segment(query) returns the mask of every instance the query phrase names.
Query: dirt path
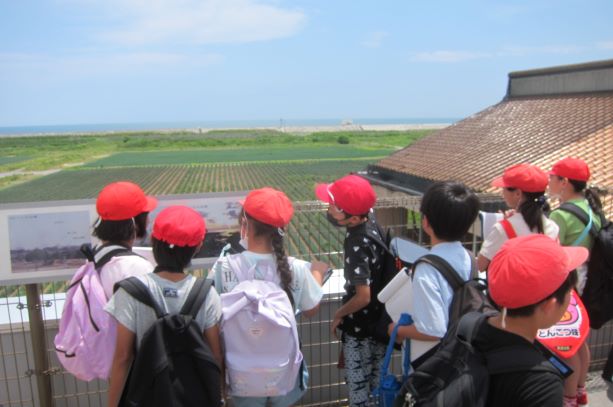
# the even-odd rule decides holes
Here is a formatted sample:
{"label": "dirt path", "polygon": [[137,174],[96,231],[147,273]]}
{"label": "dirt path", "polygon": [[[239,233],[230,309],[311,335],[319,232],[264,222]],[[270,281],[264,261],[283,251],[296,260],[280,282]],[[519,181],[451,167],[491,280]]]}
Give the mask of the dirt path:
{"label": "dirt path", "polygon": [[61,171],[61,169],[52,169],[41,171],[27,171],[22,169],[18,169],[12,171],[0,173],[0,178],[2,178],[15,175],[33,175],[42,176],[51,174],[57,172]]}

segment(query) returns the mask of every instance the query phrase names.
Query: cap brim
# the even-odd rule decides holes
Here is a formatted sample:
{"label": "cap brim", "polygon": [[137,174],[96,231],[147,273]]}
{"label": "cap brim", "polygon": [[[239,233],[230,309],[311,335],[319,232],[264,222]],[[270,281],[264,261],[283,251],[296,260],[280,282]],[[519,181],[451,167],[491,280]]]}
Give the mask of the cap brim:
{"label": "cap brim", "polygon": [[566,252],[568,259],[567,271],[570,272],[576,269],[584,263],[586,262],[589,256],[589,251],[587,248],[579,246],[575,247],[571,246],[565,246],[561,248]]}
{"label": "cap brim", "polygon": [[156,198],[150,196],[146,196],[147,202],[144,212],[151,212],[157,207],[158,201]]}
{"label": "cap brim", "polygon": [[493,180],[492,179],[491,185],[495,187],[503,188],[507,186],[504,181],[502,176],[498,177]]}
{"label": "cap brim", "polygon": [[329,185],[332,185],[330,184],[317,184],[315,188],[315,194],[319,200],[330,204],[332,201],[330,196],[328,192]]}

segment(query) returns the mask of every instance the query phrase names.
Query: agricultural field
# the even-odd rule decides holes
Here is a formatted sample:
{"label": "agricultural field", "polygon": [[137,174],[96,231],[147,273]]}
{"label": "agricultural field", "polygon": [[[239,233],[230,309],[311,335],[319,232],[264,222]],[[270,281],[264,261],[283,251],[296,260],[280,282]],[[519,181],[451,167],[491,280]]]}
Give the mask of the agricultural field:
{"label": "agricultural field", "polygon": [[[348,151],[352,149],[385,150],[389,151],[399,149],[433,131],[424,129],[407,131],[350,131],[328,132],[296,135],[272,130],[235,130],[213,131],[205,133],[185,132],[143,132],[79,135],[42,136],[20,137],[0,137],[0,173],[16,170],[35,171],[59,169],[90,162],[119,153],[179,151],[185,153],[196,150],[201,152],[213,149],[242,149],[277,148],[294,149],[306,147],[320,147],[336,150],[340,147],[350,147]],[[364,152],[361,157],[373,157],[372,152]],[[13,157],[26,157],[26,160],[14,161]]]}
{"label": "agricultural field", "polygon": [[179,151],[124,152],[87,163],[86,167],[100,168],[111,167],[194,164],[241,162],[259,162],[315,160],[323,159],[334,160],[350,159],[379,158],[388,155],[395,150],[389,148],[383,149],[356,147],[345,145],[339,145],[332,148],[328,146],[297,146],[290,149],[286,146],[251,148],[225,148]]}
{"label": "agricultural field", "polygon": [[138,167],[125,167],[102,169],[83,168],[66,170],[0,190],[0,203],[31,202],[94,198],[106,184],[119,180],[130,180],[140,185],[148,194],[157,195],[194,193],[243,191],[266,186],[270,186],[283,190],[294,200],[314,200],[313,189],[316,182],[331,181],[350,172],[362,170],[375,160],[320,160],[274,163],[222,163],[198,165],[146,166]]}
{"label": "agricultural field", "polygon": [[[48,137],[0,138],[0,173],[21,169],[20,173],[3,178],[0,182],[0,203],[37,202],[95,198],[100,190],[108,183],[120,180],[129,180],[138,184],[149,194],[156,195],[243,191],[269,186],[285,191],[294,202],[315,200],[313,188],[317,182],[329,182],[348,173],[364,170],[369,165],[428,133],[427,130],[400,132],[358,132],[316,133],[308,135],[292,135],[271,131],[243,132],[218,132],[209,136],[191,133],[167,134],[128,134]],[[298,210],[287,232],[287,248],[290,255],[311,260],[317,258],[339,268],[342,264],[341,256],[343,232],[329,224],[321,210]],[[45,293],[65,291],[65,282],[43,284]],[[7,296],[17,295],[21,287],[4,287]],[[26,171],[61,170],[43,177]]]}

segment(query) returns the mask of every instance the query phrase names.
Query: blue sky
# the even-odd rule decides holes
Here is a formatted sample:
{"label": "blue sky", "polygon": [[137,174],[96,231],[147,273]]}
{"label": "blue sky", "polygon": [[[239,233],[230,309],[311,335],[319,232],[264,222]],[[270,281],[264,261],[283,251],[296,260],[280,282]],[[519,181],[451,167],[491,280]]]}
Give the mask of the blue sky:
{"label": "blue sky", "polygon": [[488,0],[435,1],[255,0],[0,0],[0,126],[88,123],[168,122],[172,121],[343,118],[411,118],[464,117],[502,100],[509,71],[613,58],[613,2],[609,0],[502,1]]}

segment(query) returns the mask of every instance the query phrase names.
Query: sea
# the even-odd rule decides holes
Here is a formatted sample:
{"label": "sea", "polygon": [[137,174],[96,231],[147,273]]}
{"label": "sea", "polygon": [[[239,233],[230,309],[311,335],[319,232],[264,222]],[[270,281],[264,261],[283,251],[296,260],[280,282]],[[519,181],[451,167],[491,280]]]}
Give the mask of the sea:
{"label": "sea", "polygon": [[89,133],[103,133],[156,130],[191,129],[258,128],[262,127],[275,128],[311,126],[339,126],[343,124],[363,125],[424,124],[448,124],[456,122],[459,118],[367,118],[365,119],[287,119],[265,120],[214,120],[192,121],[162,122],[118,123],[61,124],[52,125],[10,126],[0,127],[0,136],[16,136],[31,135]]}

